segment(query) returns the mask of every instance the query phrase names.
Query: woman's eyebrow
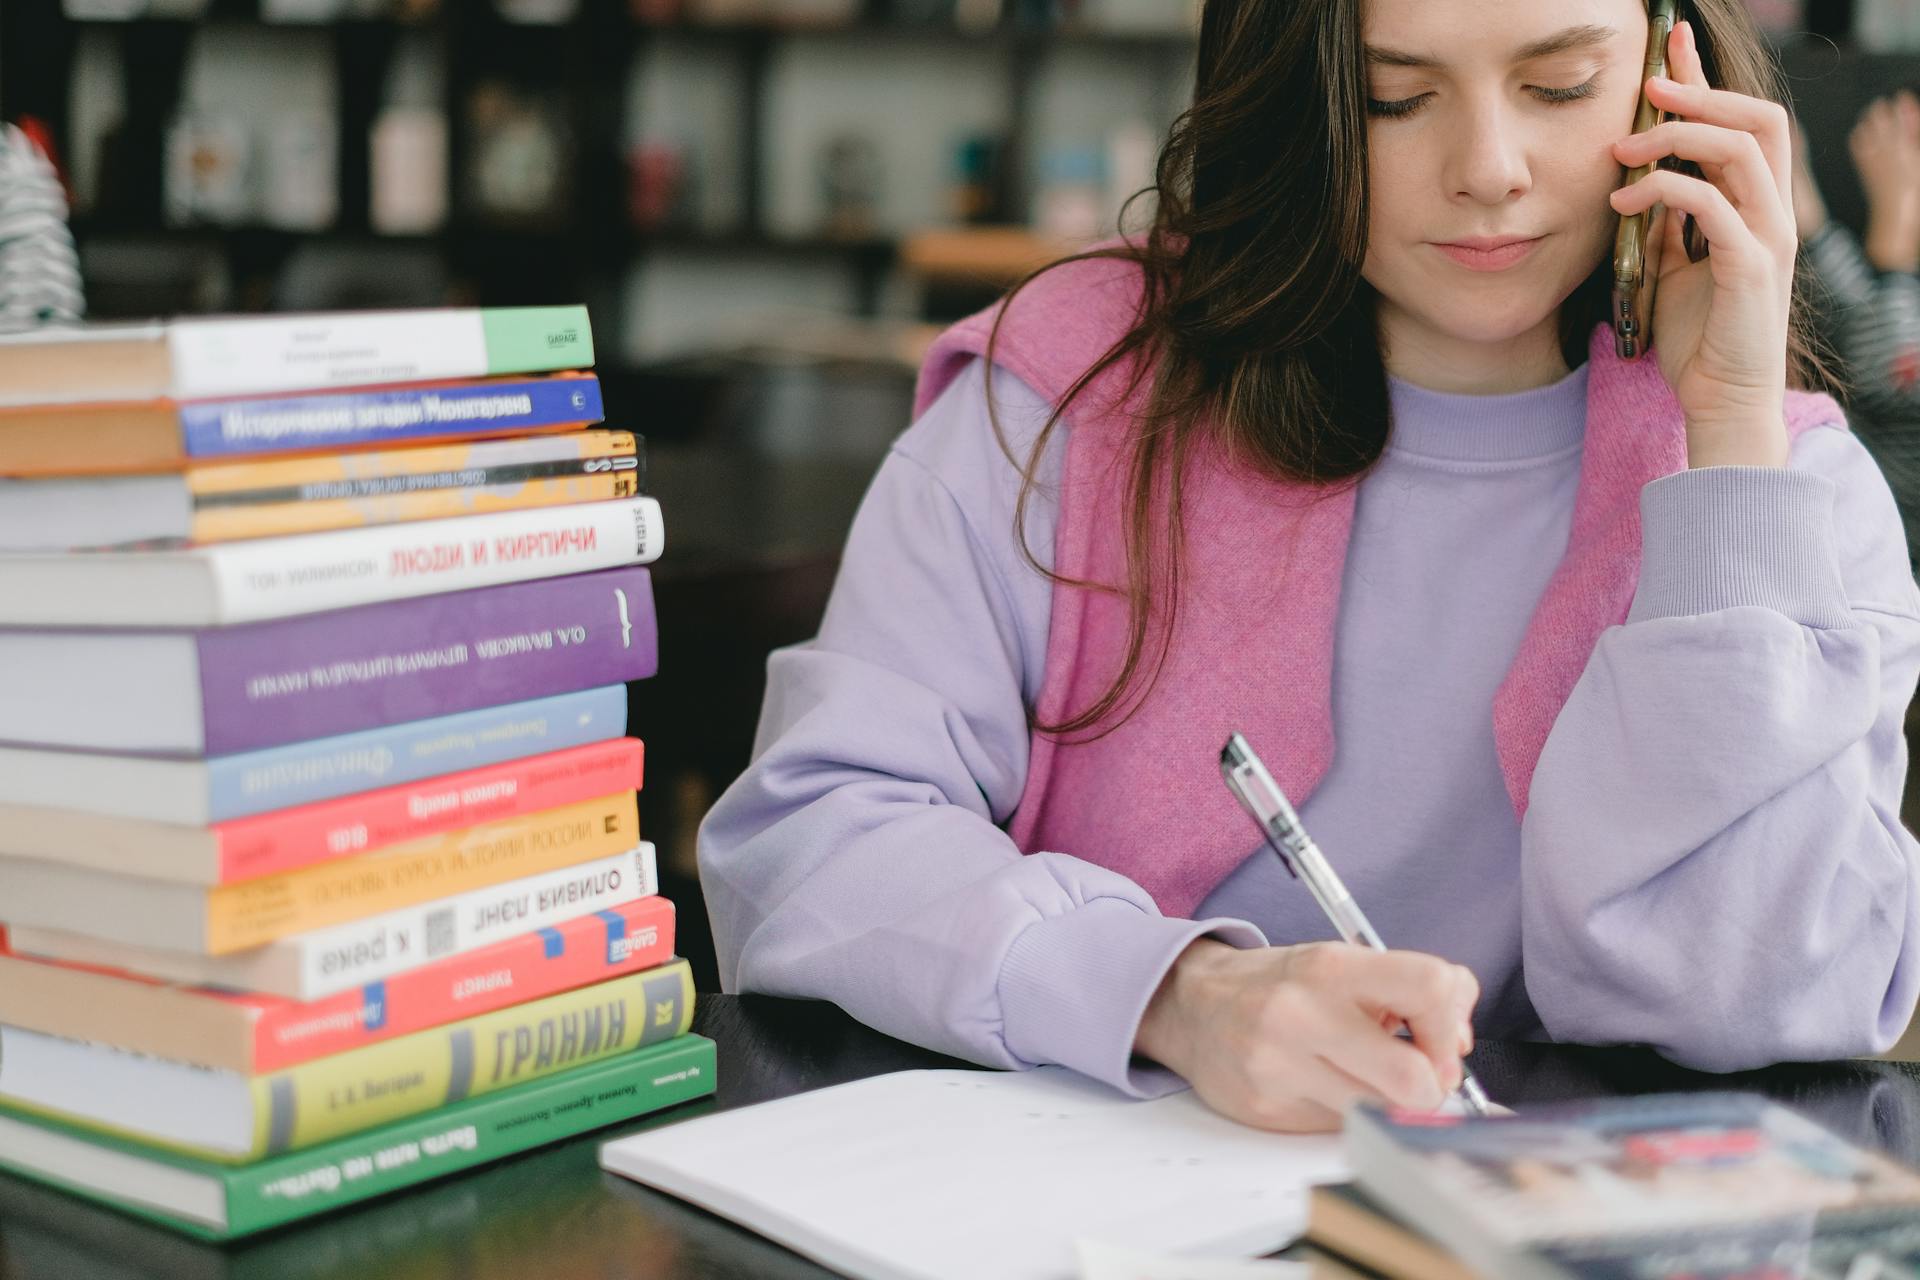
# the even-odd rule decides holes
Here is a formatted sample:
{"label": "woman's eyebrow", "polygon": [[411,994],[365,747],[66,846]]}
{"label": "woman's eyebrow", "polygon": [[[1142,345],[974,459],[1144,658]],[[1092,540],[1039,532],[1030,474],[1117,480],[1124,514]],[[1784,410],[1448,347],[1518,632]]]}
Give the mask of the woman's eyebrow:
{"label": "woman's eyebrow", "polygon": [[[1615,27],[1598,24],[1586,24],[1567,28],[1559,32],[1521,47],[1514,52],[1511,61],[1516,64],[1563,52],[1607,43],[1619,33]],[[1367,64],[1445,70],[1445,64],[1430,56],[1369,45],[1365,49]]]}

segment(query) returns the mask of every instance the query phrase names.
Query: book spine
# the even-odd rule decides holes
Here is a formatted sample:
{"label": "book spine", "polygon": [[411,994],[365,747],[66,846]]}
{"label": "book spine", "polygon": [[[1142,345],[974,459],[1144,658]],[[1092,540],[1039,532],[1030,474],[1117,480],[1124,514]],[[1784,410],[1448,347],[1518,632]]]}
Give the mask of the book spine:
{"label": "book spine", "polygon": [[622,1053],[663,1042],[690,1030],[694,998],[690,968],[684,959],[643,973],[626,976],[253,1079],[255,1138],[249,1158],[281,1154]]}
{"label": "book spine", "polygon": [[458,1108],[412,1119],[290,1156],[239,1169],[227,1175],[228,1238],[250,1234],[416,1184],[711,1094],[717,1081],[716,1045],[705,1037],[688,1034],[662,1044],[492,1096]]}
{"label": "book spine", "polygon": [[634,474],[578,474],[583,464],[575,463],[571,474],[484,481],[347,499],[321,499],[255,504],[218,505],[200,508],[189,517],[189,539],[200,545],[339,530],[376,527],[631,498],[639,491]]}
{"label": "book spine", "polygon": [[630,431],[594,430],[455,444],[195,465],[178,478],[197,506],[364,497],[422,487],[440,487],[473,482],[465,478],[482,473],[505,480],[520,474],[563,474],[567,470],[616,470],[607,459],[626,459],[625,469],[638,471],[638,440]]}
{"label": "book spine", "polygon": [[[202,558],[216,585],[217,617],[204,620],[209,625],[261,620],[650,562],[664,549],[663,524],[656,499],[640,498],[214,545],[188,554]],[[117,618],[89,616],[88,621],[113,622]],[[76,574],[73,585],[84,590],[84,578]]]}
{"label": "book spine", "polygon": [[390,384],[588,367],[593,363],[588,315],[584,306],[524,308],[375,311],[177,321],[166,327],[175,398],[190,399]]}
{"label": "book spine", "polygon": [[657,669],[657,641],[649,571],[636,567],[459,592],[274,622],[201,631],[198,636],[207,753],[220,756],[562,693],[645,678]]}
{"label": "book spine", "polygon": [[288,874],[221,886],[207,892],[205,950],[211,954],[223,954],[264,944],[282,938],[613,855],[638,842],[637,805],[632,791],[395,846],[379,853],[335,861]]}
{"label": "book spine", "polygon": [[644,842],[621,854],[326,929],[307,932],[236,956],[209,956],[147,948],[60,931],[17,927],[9,929],[8,944],[23,955],[116,968],[171,981],[267,993],[303,1001],[319,1000],[449,956],[460,955],[522,933],[552,926],[572,917],[618,906],[660,892],[654,846]]}
{"label": "book spine", "polygon": [[499,435],[600,422],[604,415],[600,383],[588,375],[423,386],[266,399],[257,398],[180,404],[179,415],[185,452],[189,457],[226,457],[283,452],[351,448],[460,436]]}
{"label": "book spine", "polygon": [[[675,915],[671,901],[655,896],[504,940],[471,953],[402,972],[393,978],[318,1002],[275,1001],[251,1006],[254,1044],[252,1072],[267,1073],[425,1029],[664,964],[671,959],[675,940]],[[203,998],[224,1002],[238,1014],[245,1008],[211,992]]]}
{"label": "book spine", "polygon": [[220,824],[212,828],[220,848],[220,880],[222,884],[282,874],[308,866],[482,824],[522,817],[641,787],[644,750],[639,740],[623,738],[552,753],[524,757],[481,768]]}
{"label": "book spine", "polygon": [[609,858],[555,870],[329,930],[316,931],[274,944],[291,952],[299,966],[301,998],[312,1000],[394,976],[422,964],[469,952],[516,935],[551,927],[575,915],[608,909],[659,892],[656,854],[653,845],[643,842],[634,849]]}
{"label": "book spine", "polygon": [[609,686],[519,702],[206,760],[209,821],[218,822],[466,770],[524,756],[618,738],[626,731],[627,697],[624,685]]}

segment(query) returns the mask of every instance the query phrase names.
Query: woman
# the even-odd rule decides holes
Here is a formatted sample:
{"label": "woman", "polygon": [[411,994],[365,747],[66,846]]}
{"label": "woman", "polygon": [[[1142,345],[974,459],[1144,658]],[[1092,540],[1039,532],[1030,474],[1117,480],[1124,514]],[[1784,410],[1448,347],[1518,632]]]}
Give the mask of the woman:
{"label": "woman", "polygon": [[[1158,218],[1147,240],[1051,270],[938,342],[922,374],[922,413],[875,478],[816,642],[774,655],[755,760],[702,826],[701,869],[728,988],[827,998],[882,1031],[995,1066],[1060,1063],[1140,1095],[1188,1084],[1222,1114],[1272,1129],[1326,1128],[1355,1097],[1430,1107],[1456,1082],[1474,1033],[1649,1044],[1710,1069],[1869,1051],[1895,1038],[1915,1005],[1913,845],[1895,820],[1904,761],[1899,718],[1920,669],[1920,607],[1885,484],[1828,399],[1787,390],[1796,309],[1787,120],[1740,0],[1689,0],[1670,48],[1677,79],[1648,91],[1684,119],[1629,139],[1649,24],[1642,0],[1210,0],[1203,14],[1196,100],[1162,156]],[[1341,946],[1220,785],[1216,753],[1233,728],[1245,729],[1384,937],[1401,951]],[[1671,216],[1650,357],[1621,363],[1601,320],[1615,218],[1660,202],[1694,217],[1712,252],[1692,262]],[[1663,169],[1616,193],[1621,168],[1663,158],[1699,164],[1703,178]]]}

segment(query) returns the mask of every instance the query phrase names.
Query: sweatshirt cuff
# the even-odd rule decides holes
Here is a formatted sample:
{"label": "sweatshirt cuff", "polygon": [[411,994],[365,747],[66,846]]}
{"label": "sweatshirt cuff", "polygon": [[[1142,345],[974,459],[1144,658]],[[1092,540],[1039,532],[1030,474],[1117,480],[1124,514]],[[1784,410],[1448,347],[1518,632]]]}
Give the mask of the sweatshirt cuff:
{"label": "sweatshirt cuff", "polygon": [[1853,624],[1838,563],[1832,519],[1837,486],[1827,477],[1780,467],[1714,466],[1684,471],[1648,482],[1641,491],[1643,548],[1639,584],[1626,622],[1697,615],[1743,606],[1768,607],[1808,627],[1837,628]]}
{"label": "sweatshirt cuff", "polygon": [[1064,914],[1039,920],[1017,935],[1003,961],[999,982],[1006,1048],[1024,1062],[1061,1064],[1138,1098],[1156,1097],[1186,1086],[1176,1073],[1132,1055],[1132,1046],[1146,1006],[1174,961],[1194,939],[1209,935],[1243,949],[1265,946],[1267,940],[1253,924],[1227,919],[1196,921],[1162,918],[1121,899],[1101,897]]}

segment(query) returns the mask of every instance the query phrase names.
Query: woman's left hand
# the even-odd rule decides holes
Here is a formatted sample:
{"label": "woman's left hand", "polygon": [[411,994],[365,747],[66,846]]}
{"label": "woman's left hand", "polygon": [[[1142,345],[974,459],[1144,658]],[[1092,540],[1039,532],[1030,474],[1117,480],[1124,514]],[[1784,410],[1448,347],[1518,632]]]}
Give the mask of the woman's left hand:
{"label": "woman's left hand", "polygon": [[[1658,168],[1611,195],[1612,208],[1623,215],[1640,212],[1659,202],[1667,205],[1653,321],[1653,351],[1685,414],[1690,466],[1737,464],[1784,466],[1789,445],[1784,420],[1788,319],[1797,247],[1789,117],[1778,103],[1708,87],[1689,23],[1681,22],[1670,35],[1668,61],[1675,78],[1647,81],[1652,103],[1678,117],[1614,144],[1614,156],[1629,168],[1670,156],[1698,163],[1704,178]],[[1692,214],[1712,250],[1701,262],[1689,262],[1682,235],[1685,214]]]}

